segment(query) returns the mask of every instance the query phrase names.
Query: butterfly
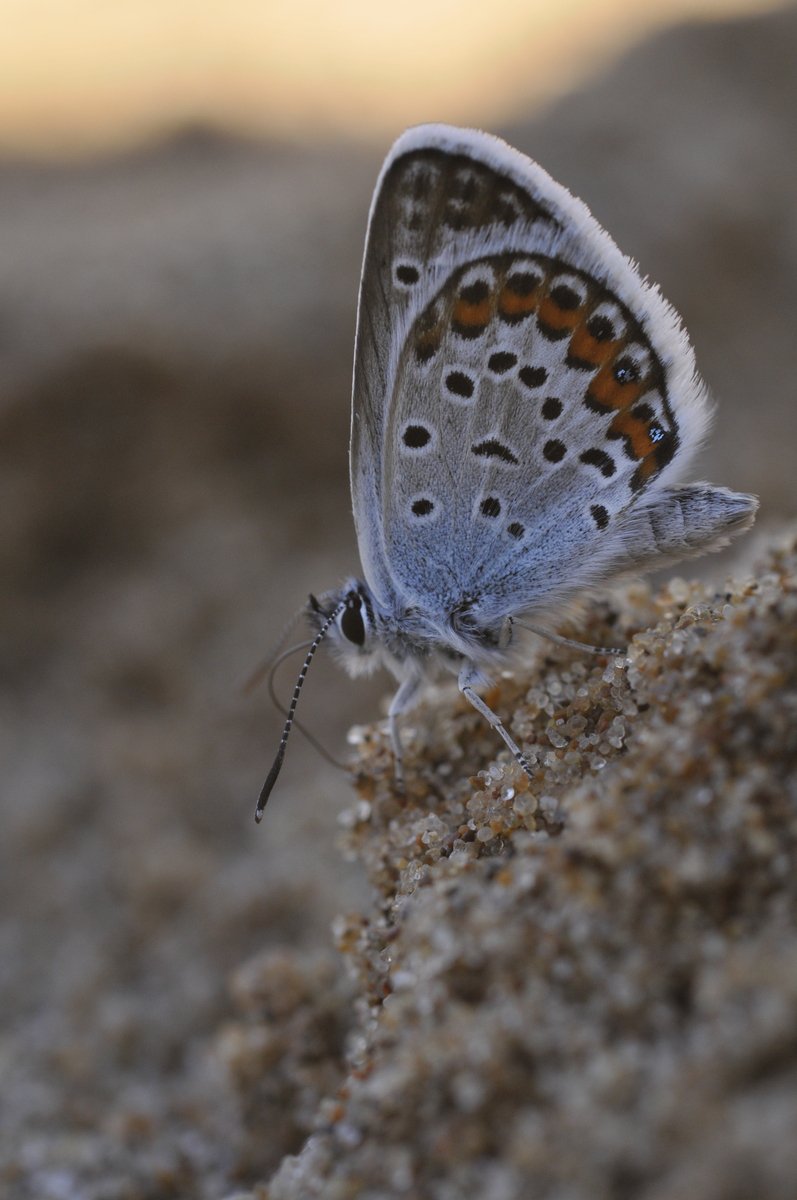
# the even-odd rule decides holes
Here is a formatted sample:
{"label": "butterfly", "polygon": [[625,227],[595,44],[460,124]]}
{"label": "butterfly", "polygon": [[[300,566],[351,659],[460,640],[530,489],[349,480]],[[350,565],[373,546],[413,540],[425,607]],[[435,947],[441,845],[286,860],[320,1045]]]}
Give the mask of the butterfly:
{"label": "butterfly", "polygon": [[355,351],[350,457],[353,509],[363,575],[309,602],[307,614],[316,633],[294,690],[278,753],[257,805],[258,821],[280,770],[302,682],[319,643],[328,637],[354,675],[384,664],[399,682],[388,713],[398,784],[403,778],[399,717],[415,704],[427,679],[441,672],[456,674],[460,691],[500,735],[522,768],[531,773],[523,752],[478,690],[522,653],[524,628],[541,633],[571,599],[609,578],[717,548],[754,522],[756,498],[705,483],[679,484],[708,430],[712,410],[680,317],[613,242],[583,204],[535,163],[493,135],[434,123],[407,130],[394,144],[382,168],[371,204],[359,298]]}

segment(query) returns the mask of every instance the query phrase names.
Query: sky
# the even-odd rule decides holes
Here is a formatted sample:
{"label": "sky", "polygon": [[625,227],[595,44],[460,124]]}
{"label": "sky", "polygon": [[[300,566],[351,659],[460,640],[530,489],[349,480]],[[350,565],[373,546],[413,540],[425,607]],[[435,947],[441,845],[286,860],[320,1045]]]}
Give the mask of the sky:
{"label": "sky", "polygon": [[486,0],[402,0],[396,5],[367,0],[0,0],[0,149],[48,156],[92,152],[138,142],[188,124],[205,123],[249,134],[312,139],[332,133],[375,138],[421,120],[492,123],[545,104],[655,30],[685,19],[712,20],[779,7],[776,0]]}

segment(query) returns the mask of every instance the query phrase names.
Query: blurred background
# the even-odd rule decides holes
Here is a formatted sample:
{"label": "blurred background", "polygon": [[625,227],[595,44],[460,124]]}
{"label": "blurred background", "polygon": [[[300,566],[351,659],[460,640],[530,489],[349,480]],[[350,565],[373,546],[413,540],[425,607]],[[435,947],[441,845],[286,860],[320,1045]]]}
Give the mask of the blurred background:
{"label": "blurred background", "polygon": [[[403,3],[167,0],[0,0],[0,646],[2,781],[0,984],[5,1113],[0,1142],[2,1193],[13,1198],[220,1196],[236,1168],[245,1182],[299,1142],[263,1143],[257,1162],[236,1158],[236,1115],[210,1048],[229,1013],[228,973],[263,946],[327,947],[331,916],[364,902],[360,874],[335,851],[337,815],[350,797],[348,781],[296,736],[262,827],[252,824],[253,805],[282,725],[264,691],[244,698],[240,686],[309,592],[333,586],[357,566],[346,477],[350,374],[359,268],[371,189],[388,144],[405,126],[426,119],[478,125],[502,134],[574,191],[683,314],[720,411],[701,474],[762,496],[761,529],[775,528],[795,512],[797,199],[797,9],[751,0],[576,0],[555,4],[526,0],[407,0]],[[303,718],[340,755],[349,725],[378,718],[387,681],[356,685],[319,660],[304,691]],[[728,559],[704,567],[722,579]],[[756,538],[739,548],[750,561]]]}

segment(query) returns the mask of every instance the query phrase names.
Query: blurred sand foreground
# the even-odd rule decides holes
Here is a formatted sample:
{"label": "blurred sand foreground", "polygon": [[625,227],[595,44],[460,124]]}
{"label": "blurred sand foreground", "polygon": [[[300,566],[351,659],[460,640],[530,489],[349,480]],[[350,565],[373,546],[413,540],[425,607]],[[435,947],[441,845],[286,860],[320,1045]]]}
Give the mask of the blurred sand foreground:
{"label": "blurred sand foreground", "polygon": [[[278,737],[279,721],[263,695],[243,701],[237,687],[309,590],[328,587],[356,566],[346,480],[349,373],[358,275],[367,209],[382,150],[265,148],[197,134],[122,159],[67,167],[0,165],[0,523],[3,809],[0,940],[3,1094],[0,1191],[11,1200],[157,1200],[168,1197],[221,1197],[268,1177],[320,1122],[335,1125],[347,1030],[359,1028],[353,1062],[364,1052],[366,974],[349,983],[328,932],[334,914],[356,908],[376,919],[360,868],[335,849],[336,814],[351,797],[348,782],[297,740],[263,827],[254,829],[251,808]],[[794,512],[794,280],[797,275],[797,12],[690,29],[659,38],[539,121],[503,132],[581,196],[682,312],[721,410],[703,474],[762,497],[762,530]],[[682,1138],[674,1126],[671,1139],[627,1168],[609,1153],[599,1191],[540,1168],[537,1196],[674,1197]],[[307,690],[304,719],[338,749],[350,724],[375,719],[384,684],[357,688],[320,662]],[[444,1177],[416,1183],[410,1146],[387,1182],[322,1195],[458,1197],[485,1185],[477,1172],[447,1192]],[[770,1126],[748,1125],[745,1106],[730,1115],[754,1165],[777,1144],[785,1113],[772,1091]],[[469,1070],[453,1108],[478,1114],[449,1141],[488,1135],[478,1119],[485,1081]],[[792,1161],[742,1183],[738,1196],[793,1196]],[[794,684],[774,608],[769,652],[756,633],[744,646],[777,664],[779,695]],[[498,747],[473,736],[452,781],[486,767]],[[774,977],[769,957],[765,974],[777,1013],[792,1013],[793,977]],[[643,1129],[633,1088],[615,1136],[632,1144]],[[787,778],[787,737],[771,752],[767,787]],[[788,892],[782,890],[775,928],[793,938]],[[275,1195],[299,1195],[286,1163]],[[332,1168],[326,1143],[304,1176]],[[519,986],[534,983],[533,959],[517,964]],[[688,1195],[734,1195],[728,1184]],[[775,1032],[775,1065],[788,1053]],[[738,971],[756,971],[753,948]],[[349,923],[337,935],[351,954]],[[739,550],[751,562],[755,537]],[[567,825],[555,853],[566,854]]]}

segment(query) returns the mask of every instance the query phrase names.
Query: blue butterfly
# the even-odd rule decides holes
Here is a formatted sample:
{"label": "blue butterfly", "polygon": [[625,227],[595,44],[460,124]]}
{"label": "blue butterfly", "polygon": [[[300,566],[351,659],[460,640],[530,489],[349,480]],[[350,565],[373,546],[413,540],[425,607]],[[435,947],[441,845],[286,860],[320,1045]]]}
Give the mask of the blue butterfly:
{"label": "blue butterfly", "polygon": [[460,690],[500,735],[522,768],[531,771],[519,745],[477,692],[492,674],[523,657],[523,630],[553,636],[549,628],[568,600],[610,578],[720,547],[754,521],[757,499],[704,483],[679,485],[708,429],[712,411],[680,318],[576,198],[533,162],[490,134],[430,124],[407,131],[396,142],[383,165],[371,206],[360,292],[355,353],[350,464],[354,516],[364,577],[312,599],[307,612],[316,633],[296,684],[280,746],[257,806],[258,821],[279,773],[303,680],[318,645],[328,637],[354,675],[385,665],[400,683],[388,712],[398,783],[403,779],[399,717],[415,703],[427,679],[441,672],[457,675]]}

